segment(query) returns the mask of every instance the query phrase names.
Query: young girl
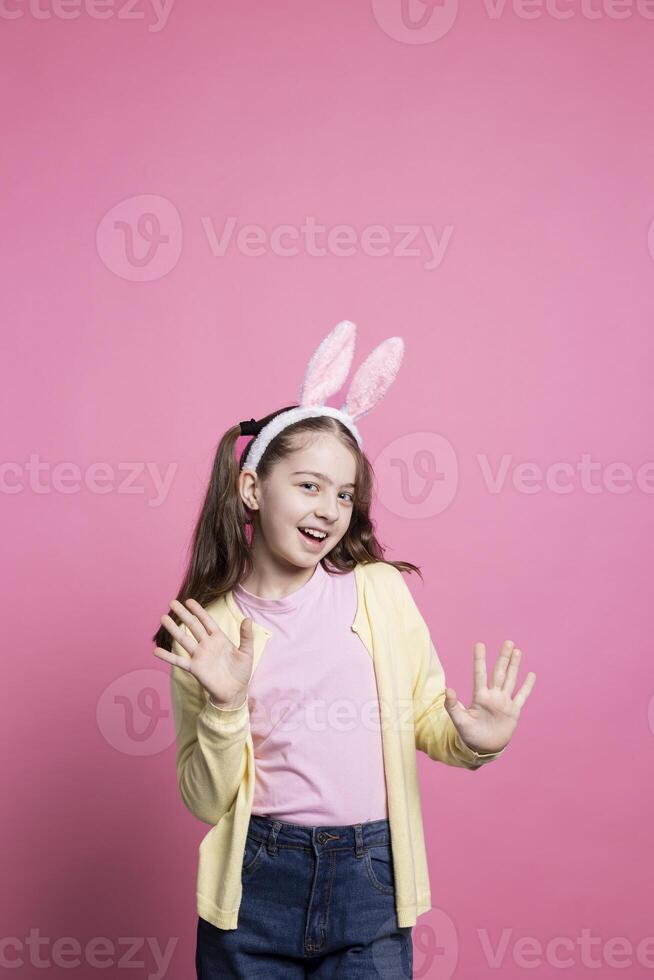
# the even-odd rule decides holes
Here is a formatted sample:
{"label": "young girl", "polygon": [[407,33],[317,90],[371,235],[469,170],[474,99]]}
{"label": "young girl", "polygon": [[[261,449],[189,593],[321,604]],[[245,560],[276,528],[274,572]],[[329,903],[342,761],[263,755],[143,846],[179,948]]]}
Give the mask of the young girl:
{"label": "young girl", "polygon": [[[351,365],[356,327],[344,320],[324,339],[311,358],[300,391],[300,404],[230,428],[219,443],[204,504],[194,533],[192,556],[183,584],[155,637],[154,654],[171,665],[171,692],[176,724],[178,785],[183,802],[196,817],[212,826],[199,847],[196,971],[199,980],[382,977],[392,980],[413,975],[412,925],[431,905],[415,750],[447,764],[474,770],[498,757],[508,744],[536,677],[531,672],[513,699],[520,653],[506,640],[487,688],[484,644],[475,644],[473,702],[467,710],[445,684],[444,669],[401,572],[421,569],[410,563],[385,561],[369,513],[374,477],[355,422],[381,399],[396,376],[404,350],[400,337],[381,343],[357,370],[342,410],[324,404],[343,385]],[[237,459],[236,444],[239,435],[254,436]]]}

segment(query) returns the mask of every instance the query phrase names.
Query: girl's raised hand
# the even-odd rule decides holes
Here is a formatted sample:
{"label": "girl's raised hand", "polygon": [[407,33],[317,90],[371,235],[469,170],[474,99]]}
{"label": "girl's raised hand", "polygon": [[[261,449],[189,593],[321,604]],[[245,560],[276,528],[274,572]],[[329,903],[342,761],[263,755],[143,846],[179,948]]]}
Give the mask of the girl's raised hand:
{"label": "girl's raised hand", "polygon": [[196,600],[189,598],[183,604],[174,598],[169,605],[188,628],[191,636],[167,614],[161,617],[161,623],[174,639],[189,653],[190,657],[184,657],[158,647],[153,651],[154,655],[167,662],[190,672],[208,692],[212,699],[218,706],[227,708],[238,707],[245,701],[252,671],[254,647],[252,621],[248,616],[241,622],[240,645],[237,649],[214,620]]}
{"label": "girl's raised hand", "polygon": [[499,752],[508,744],[516,727],[521,709],[535,684],[536,674],[530,671],[515,697],[511,697],[516,682],[521,652],[509,639],[503,645],[494,669],[491,687],[487,686],[485,645],[480,642],[475,644],[474,651],[473,684],[473,697],[471,705],[467,708],[457,699],[455,691],[450,687],[446,687],[445,706],[463,742],[471,748],[481,754]]}

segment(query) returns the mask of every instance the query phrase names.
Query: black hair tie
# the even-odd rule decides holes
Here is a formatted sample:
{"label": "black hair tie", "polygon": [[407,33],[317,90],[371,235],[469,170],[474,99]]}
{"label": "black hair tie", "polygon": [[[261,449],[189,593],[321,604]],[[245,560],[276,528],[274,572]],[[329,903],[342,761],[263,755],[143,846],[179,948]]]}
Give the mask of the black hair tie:
{"label": "black hair tie", "polygon": [[255,418],[248,420],[239,422],[240,428],[240,434],[243,436],[247,436],[251,435],[256,436],[260,430],[259,424]]}

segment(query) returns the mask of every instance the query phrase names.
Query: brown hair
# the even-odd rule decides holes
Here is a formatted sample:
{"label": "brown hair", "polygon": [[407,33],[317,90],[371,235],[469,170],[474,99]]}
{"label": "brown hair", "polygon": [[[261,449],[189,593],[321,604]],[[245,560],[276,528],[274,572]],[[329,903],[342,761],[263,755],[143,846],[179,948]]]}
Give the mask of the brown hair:
{"label": "brown hair", "polygon": [[[246,528],[253,523],[248,508],[243,502],[238,487],[239,473],[252,440],[244,448],[237,462],[235,446],[241,430],[238,424],[225,432],[217,448],[207,491],[193,535],[191,555],[187,570],[176,598],[182,603],[188,598],[193,598],[204,607],[230,590],[252,571],[250,540]],[[354,455],[357,465],[352,513],[347,531],[337,544],[320,562],[327,572],[342,574],[352,571],[356,564],[384,561],[384,550],[376,538],[369,513],[374,481],[374,472],[370,463],[347,427],[332,416],[317,416],[301,420],[286,427],[271,440],[257,467],[257,474],[263,481],[276,463],[298,449],[298,435],[327,432],[336,435]],[[153,638],[157,646],[170,651],[173,639],[162,623]],[[401,571],[415,571],[423,578],[419,567],[409,562],[386,561]],[[297,405],[292,405],[269,414],[258,422],[260,428],[277,415]],[[175,613],[168,610],[174,622],[181,622]]]}

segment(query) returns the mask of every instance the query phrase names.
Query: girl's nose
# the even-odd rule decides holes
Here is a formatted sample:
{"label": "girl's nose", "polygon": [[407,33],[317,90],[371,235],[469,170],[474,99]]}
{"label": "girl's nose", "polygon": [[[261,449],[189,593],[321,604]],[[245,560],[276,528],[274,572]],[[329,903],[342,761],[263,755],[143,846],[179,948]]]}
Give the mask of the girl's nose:
{"label": "girl's nose", "polygon": [[319,519],[325,520],[331,523],[335,522],[338,517],[338,511],[336,502],[331,502],[328,500],[321,503],[321,504],[316,510],[316,517]]}

